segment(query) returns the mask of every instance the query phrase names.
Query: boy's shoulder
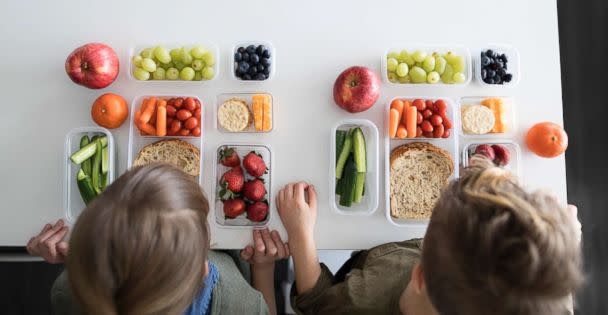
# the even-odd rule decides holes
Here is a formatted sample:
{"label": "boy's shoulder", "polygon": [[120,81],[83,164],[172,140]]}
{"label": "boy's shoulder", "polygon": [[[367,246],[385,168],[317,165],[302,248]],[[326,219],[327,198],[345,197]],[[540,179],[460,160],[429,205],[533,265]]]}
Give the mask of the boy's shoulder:
{"label": "boy's shoulder", "polygon": [[389,255],[405,255],[414,257],[418,257],[421,255],[422,245],[422,239],[414,239],[406,241],[387,243],[372,248],[367,251],[367,258],[372,259],[381,257]]}

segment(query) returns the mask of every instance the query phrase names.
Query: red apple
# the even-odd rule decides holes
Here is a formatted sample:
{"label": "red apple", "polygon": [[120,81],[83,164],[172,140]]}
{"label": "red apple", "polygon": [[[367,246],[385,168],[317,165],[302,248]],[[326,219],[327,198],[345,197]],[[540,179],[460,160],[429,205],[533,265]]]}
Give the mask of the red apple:
{"label": "red apple", "polygon": [[117,77],[119,70],[119,60],[114,50],[110,47],[101,43],[89,43],[74,50],[68,57],[65,63],[66,72],[72,81],[80,85],[93,89],[99,89],[109,86]]}
{"label": "red apple", "polygon": [[371,69],[360,66],[353,66],[343,71],[335,81],[333,90],[334,100],[340,107],[351,113],[361,112],[367,110],[376,102],[379,97],[380,89],[380,82],[378,77]]}

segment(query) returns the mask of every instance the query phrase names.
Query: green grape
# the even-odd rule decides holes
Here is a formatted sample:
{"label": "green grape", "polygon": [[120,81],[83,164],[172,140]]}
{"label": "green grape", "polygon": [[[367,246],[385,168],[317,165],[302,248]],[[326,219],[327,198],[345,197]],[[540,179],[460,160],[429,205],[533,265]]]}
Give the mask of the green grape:
{"label": "green grape", "polygon": [[423,61],[422,63],[422,67],[427,73],[433,71],[435,67],[435,58],[432,56],[427,56]]}
{"label": "green grape", "polygon": [[448,63],[448,64],[453,65],[455,62],[454,58],[456,55],[450,51],[448,51],[443,57],[445,58]]}
{"label": "green grape", "polygon": [[213,53],[209,51],[208,51],[204,53],[202,58],[206,65],[209,66],[213,66],[215,62],[215,59]]}
{"label": "green grape", "polygon": [[181,61],[181,55],[180,50],[179,48],[175,48],[170,50],[170,54],[172,61]]}
{"label": "green grape", "polygon": [[202,75],[203,79],[208,80],[210,80],[214,78],[215,72],[213,67],[207,67],[202,70]]}
{"label": "green grape", "polygon": [[161,67],[166,70],[172,67],[174,67],[174,63],[172,62],[168,62],[170,63],[165,63],[161,64]]}
{"label": "green grape", "polygon": [[186,66],[183,62],[179,61],[175,61],[174,64],[175,68],[176,68],[180,71]]}
{"label": "green grape", "polygon": [[387,59],[392,58],[393,58],[397,59],[399,55],[397,52],[389,52],[387,55]]}
{"label": "green grape", "polygon": [[398,77],[396,73],[392,72],[388,72],[387,76],[389,81],[393,83],[399,82],[398,81]]}
{"label": "green grape", "polygon": [[204,54],[208,51],[202,46],[198,45],[191,49],[193,50],[189,51],[193,58],[198,59],[202,59]]}
{"label": "green grape", "polygon": [[193,81],[201,81],[202,79],[202,75],[200,71],[195,71],[195,75]]}
{"label": "green grape", "polygon": [[409,74],[410,77],[413,83],[425,83],[427,79],[427,75],[425,71],[421,68],[417,66],[415,66],[410,69]]}
{"label": "green grape", "polygon": [[180,72],[179,76],[181,80],[189,81],[193,80],[195,73],[195,71],[190,67],[184,67]]}
{"label": "green grape", "polygon": [[194,59],[191,65],[192,67],[195,71],[199,71],[203,69],[205,65],[205,63],[200,59]]}
{"label": "green grape", "polygon": [[150,73],[147,71],[139,67],[136,67],[133,73],[134,77],[138,80],[148,80],[150,77]]}
{"label": "green grape", "polygon": [[433,84],[439,82],[440,78],[440,77],[439,73],[433,71],[429,73],[428,72],[427,78],[427,82],[431,84]]}
{"label": "green grape", "polygon": [[141,63],[143,59],[140,55],[139,55],[132,57],[132,63],[137,67],[141,67]]}
{"label": "green grape", "polygon": [[458,73],[454,73],[453,77],[453,81],[456,83],[464,83],[466,79],[466,78],[465,74],[461,72],[456,72]]}
{"label": "green grape", "polygon": [[189,65],[191,64],[193,59],[191,53],[190,55],[189,50],[183,47],[182,47],[180,51],[180,56],[181,60],[185,65]]}
{"label": "green grape", "polygon": [[452,64],[454,71],[459,72],[463,72],[465,67],[465,60],[463,56],[454,56],[453,58],[453,62]]}
{"label": "green grape", "polygon": [[155,62],[150,58],[143,58],[142,62],[141,63],[141,68],[149,72],[153,72],[156,70],[157,66]]}
{"label": "green grape", "polygon": [[441,76],[441,78],[442,82],[448,84],[452,83],[454,72],[452,66],[449,64],[447,64],[445,68],[445,70]]}
{"label": "green grape", "polygon": [[401,63],[397,66],[396,71],[396,73],[399,77],[403,77],[407,75],[409,71],[409,68],[407,64],[405,63]]}
{"label": "green grape", "polygon": [[409,67],[413,66],[415,62],[411,55],[409,54],[407,50],[405,50],[405,49],[401,51],[399,57],[396,59],[401,62],[405,62]]}
{"label": "green grape", "polygon": [[140,52],[140,54],[142,57],[143,58],[152,58],[153,56],[152,48],[146,48]]}
{"label": "green grape", "polygon": [[415,62],[423,62],[423,60],[427,57],[427,53],[420,50],[416,50],[412,55],[412,59],[413,58]]}
{"label": "green grape", "polygon": [[407,76],[401,77],[398,78],[398,82],[402,84],[407,84],[411,83],[411,79],[409,75],[405,75]]}
{"label": "green grape", "polygon": [[152,78],[155,80],[164,80],[166,75],[166,70],[161,67],[158,67],[152,74]]}
{"label": "green grape", "polygon": [[177,80],[179,76],[180,73],[178,69],[176,68],[170,68],[168,69],[167,69],[165,74],[166,78],[166,79],[171,80]]}
{"label": "green grape", "polygon": [[434,70],[441,75],[445,70],[447,62],[444,58],[438,55],[436,55],[435,58],[435,68]]}
{"label": "green grape", "polygon": [[169,52],[164,47],[160,46],[156,46],[154,49],[153,54],[154,52],[154,57],[162,63],[167,63],[171,61],[171,57]]}
{"label": "green grape", "polygon": [[390,72],[394,72],[396,69],[399,63],[396,58],[389,58],[387,61],[387,70]]}

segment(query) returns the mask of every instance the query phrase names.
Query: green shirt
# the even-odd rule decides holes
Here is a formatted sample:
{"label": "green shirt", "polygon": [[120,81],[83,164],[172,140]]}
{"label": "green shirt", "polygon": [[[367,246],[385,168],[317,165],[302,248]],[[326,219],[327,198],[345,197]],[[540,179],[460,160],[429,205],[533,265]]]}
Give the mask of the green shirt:
{"label": "green shirt", "polygon": [[[209,251],[208,258],[217,268],[219,273],[219,277],[212,294],[211,315],[228,314],[244,314],[267,315],[269,312],[267,305],[261,293],[250,286],[243,274],[233,259],[225,253],[216,251]],[[72,315],[80,313],[71,293],[66,271],[64,271],[56,280],[51,291],[51,299],[53,310],[55,315]]]}
{"label": "green shirt", "polygon": [[[421,257],[422,240],[413,240],[409,241],[385,244],[357,253],[345,264],[335,277],[325,265],[321,263],[321,274],[312,290],[297,295],[295,282],[292,288],[291,295],[291,304],[296,313],[305,315],[342,314],[356,315],[361,314],[400,314],[399,301],[401,295],[409,283],[412,269]],[[341,274],[345,274],[342,280]]]}

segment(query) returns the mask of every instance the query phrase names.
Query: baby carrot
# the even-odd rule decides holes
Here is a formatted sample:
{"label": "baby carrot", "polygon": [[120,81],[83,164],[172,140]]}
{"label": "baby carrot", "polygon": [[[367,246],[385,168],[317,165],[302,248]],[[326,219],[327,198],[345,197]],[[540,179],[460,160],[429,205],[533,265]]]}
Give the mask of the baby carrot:
{"label": "baby carrot", "polygon": [[399,99],[396,99],[391,102],[391,109],[396,109],[399,113],[399,121],[401,118],[402,113],[403,115],[404,104],[403,100]]}
{"label": "baby carrot", "polygon": [[414,106],[409,106],[406,110],[405,108],[406,114],[405,113],[406,119],[406,124],[405,124],[407,131],[407,136],[408,138],[412,138],[416,137],[417,119],[417,108]]}
{"label": "baby carrot", "polygon": [[156,135],[156,128],[150,124],[148,123],[140,123],[139,129],[145,133],[149,135]]}
{"label": "baby carrot", "polygon": [[395,138],[397,131],[399,123],[399,118],[400,114],[397,109],[393,108],[390,109],[389,124],[389,134],[390,138]]}
{"label": "baby carrot", "polygon": [[167,118],[166,101],[164,100],[159,100],[156,112],[156,135],[161,137],[166,135],[167,131]]}
{"label": "baby carrot", "polygon": [[408,135],[408,133],[405,126],[403,124],[399,124],[398,128],[397,129],[396,135],[398,139],[405,139]]}
{"label": "baby carrot", "polygon": [[400,116],[400,122],[404,125],[406,125],[406,112],[408,108],[412,106],[411,102],[407,100],[404,100],[403,103],[403,108],[402,113]]}
{"label": "baby carrot", "polygon": [[151,97],[149,98],[144,100],[144,102],[142,106],[142,113],[140,118],[140,122],[143,123],[149,123],[154,113],[156,105],[156,99],[155,97]]}

